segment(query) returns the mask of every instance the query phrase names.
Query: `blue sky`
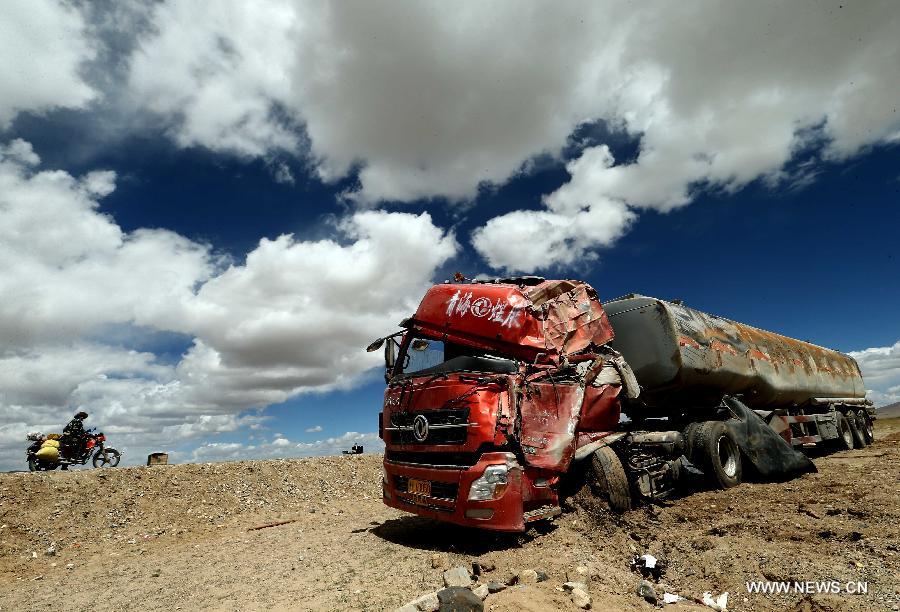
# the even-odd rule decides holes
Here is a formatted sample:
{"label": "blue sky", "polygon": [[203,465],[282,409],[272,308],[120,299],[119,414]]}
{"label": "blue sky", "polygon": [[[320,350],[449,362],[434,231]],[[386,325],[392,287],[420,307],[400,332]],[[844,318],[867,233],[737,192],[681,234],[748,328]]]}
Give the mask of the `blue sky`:
{"label": "blue sky", "polygon": [[169,450],[177,460],[211,460],[332,453],[359,441],[373,447],[383,385],[377,362],[361,348],[412,311],[428,284],[451,276],[518,272],[585,279],[606,299],[633,292],[683,300],[693,307],[855,354],[877,404],[900,400],[900,255],[896,247],[900,218],[900,11],[892,4],[733,7],[601,4],[580,10],[500,3],[443,13],[440,5],[320,4],[274,0],[254,6],[225,2],[218,11],[190,3],[67,5],[48,0],[0,6],[0,76],[0,284],[0,360],[0,467],[17,468],[26,431],[59,428],[78,407],[136,462],[154,450]]}

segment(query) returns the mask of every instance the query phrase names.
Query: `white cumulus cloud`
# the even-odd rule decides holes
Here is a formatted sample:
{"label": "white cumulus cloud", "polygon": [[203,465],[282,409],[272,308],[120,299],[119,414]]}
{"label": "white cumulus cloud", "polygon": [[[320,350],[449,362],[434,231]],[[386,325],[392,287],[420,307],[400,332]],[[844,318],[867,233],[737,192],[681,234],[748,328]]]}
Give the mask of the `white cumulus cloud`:
{"label": "white cumulus cloud", "polygon": [[57,108],[80,108],[95,98],[96,93],[81,75],[84,64],[96,56],[95,43],[90,39],[84,17],[71,3],[52,0],[7,0],[0,4],[0,120],[0,129],[4,129],[19,112],[27,111],[39,113]]}
{"label": "white cumulus cloud", "polygon": [[92,172],[79,179],[59,170],[39,170],[39,159],[28,142],[16,140],[0,149],[0,261],[7,262],[0,271],[0,330],[4,346],[28,347],[43,341],[77,340],[103,324],[120,323],[151,324],[188,308],[195,284],[208,279],[216,267],[208,248],[167,230],[140,230],[127,234],[109,217],[98,211],[99,199],[113,191],[115,176],[112,172]]}
{"label": "white cumulus cloud", "polygon": [[869,348],[861,351],[849,353],[858,363],[863,374],[868,392],[868,397],[878,406],[900,402],[900,340],[890,346]]}

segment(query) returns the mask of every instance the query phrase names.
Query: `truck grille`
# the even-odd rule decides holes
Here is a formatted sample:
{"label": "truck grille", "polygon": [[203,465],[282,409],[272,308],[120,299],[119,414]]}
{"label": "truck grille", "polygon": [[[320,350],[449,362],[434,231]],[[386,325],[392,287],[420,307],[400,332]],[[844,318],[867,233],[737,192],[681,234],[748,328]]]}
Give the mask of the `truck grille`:
{"label": "truck grille", "polygon": [[[399,413],[391,415],[390,442],[394,444],[462,444],[466,442],[469,422],[469,409],[456,409],[434,410],[421,413]],[[414,437],[414,419],[420,414],[427,419],[429,428],[427,438],[421,442]]]}
{"label": "truck grille", "polygon": [[479,453],[473,452],[452,453],[440,452],[423,452],[397,451],[389,449],[385,451],[385,459],[391,462],[404,464],[419,465],[434,467],[446,467],[465,468],[473,466],[478,462]]}
{"label": "truck grille", "polygon": [[[435,498],[453,501],[456,500],[458,493],[458,484],[435,481],[431,481],[431,498]],[[408,477],[400,475],[394,475],[394,485],[396,490],[400,492],[408,492]]]}

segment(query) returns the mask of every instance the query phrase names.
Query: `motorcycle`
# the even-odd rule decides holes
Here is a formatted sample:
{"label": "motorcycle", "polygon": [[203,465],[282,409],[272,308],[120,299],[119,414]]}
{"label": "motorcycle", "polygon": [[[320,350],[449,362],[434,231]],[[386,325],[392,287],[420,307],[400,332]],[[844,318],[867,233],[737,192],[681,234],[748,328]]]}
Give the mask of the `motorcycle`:
{"label": "motorcycle", "polygon": [[68,445],[57,444],[56,458],[46,458],[39,456],[39,452],[48,440],[59,439],[59,436],[52,437],[39,434],[29,434],[26,439],[32,443],[26,451],[26,458],[30,471],[52,471],[58,467],[66,471],[70,465],[85,465],[92,456],[92,463],[95,468],[110,467],[116,467],[119,463],[122,454],[117,449],[106,446],[106,436],[101,432],[97,432],[95,427],[85,431],[84,443],[80,449],[75,449]]}

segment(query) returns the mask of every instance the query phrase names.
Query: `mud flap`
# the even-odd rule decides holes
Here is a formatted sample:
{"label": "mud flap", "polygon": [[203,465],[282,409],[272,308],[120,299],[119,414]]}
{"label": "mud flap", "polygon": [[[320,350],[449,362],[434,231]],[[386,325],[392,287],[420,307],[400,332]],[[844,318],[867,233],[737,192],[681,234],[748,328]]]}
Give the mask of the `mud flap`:
{"label": "mud flap", "polygon": [[792,477],[811,472],[817,472],[815,465],[808,457],[796,450],[777,433],[767,425],[758,414],[733,397],[725,396],[724,401],[736,418],[725,420],[725,424],[734,435],[743,455],[762,477]]}

